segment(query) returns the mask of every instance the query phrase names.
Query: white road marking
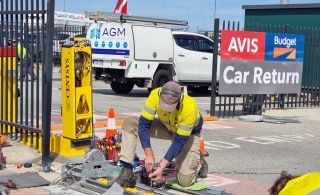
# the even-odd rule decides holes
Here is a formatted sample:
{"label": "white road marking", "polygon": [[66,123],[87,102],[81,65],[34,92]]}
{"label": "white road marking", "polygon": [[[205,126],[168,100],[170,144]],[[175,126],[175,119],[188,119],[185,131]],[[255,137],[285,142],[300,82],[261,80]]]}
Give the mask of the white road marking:
{"label": "white road marking", "polygon": [[206,103],[205,102],[196,103],[199,105],[210,105],[210,102]]}
{"label": "white road marking", "polygon": [[[279,143],[300,142],[311,140],[314,140],[314,138],[320,138],[320,137],[310,134],[304,134],[302,135],[280,135],[260,136],[239,137],[233,138],[236,140],[252,143],[264,145],[274,144]],[[241,148],[241,143],[240,145],[228,142],[212,140],[208,140],[210,141],[205,141],[205,149],[212,150],[237,149],[236,148]]]}
{"label": "white road marking", "polygon": [[[310,139],[310,137],[315,137],[315,136],[308,134],[304,134],[306,135],[281,135],[263,136],[258,136],[242,137],[238,137],[234,139],[249,142],[266,145],[266,144],[270,144],[288,142],[299,142],[304,141]],[[309,137],[306,137],[307,136]]]}
{"label": "white road marking", "polygon": [[235,128],[233,127],[222,125],[210,123],[204,123],[203,125],[203,129],[208,130],[224,129],[228,129]]}
{"label": "white road marking", "polygon": [[200,182],[206,183],[209,186],[213,186],[218,187],[232,184],[239,183],[239,181],[230,179],[228,178],[223,177],[212,174],[208,174],[207,176],[208,177],[203,179],[201,178],[197,180]]}
{"label": "white road marking", "polygon": [[218,150],[225,149],[229,149],[240,148],[240,145],[235,144],[226,142],[218,141],[205,141],[205,148],[208,149]]}

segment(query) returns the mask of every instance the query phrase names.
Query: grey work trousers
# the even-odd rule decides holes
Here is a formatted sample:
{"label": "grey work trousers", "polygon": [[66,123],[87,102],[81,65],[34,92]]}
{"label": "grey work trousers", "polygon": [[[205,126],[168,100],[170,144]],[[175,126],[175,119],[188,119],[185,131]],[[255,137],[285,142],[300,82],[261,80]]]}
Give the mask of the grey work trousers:
{"label": "grey work trousers", "polygon": [[[191,135],[179,155],[175,157],[176,163],[176,167],[177,171],[176,178],[179,184],[183,186],[189,186],[196,182],[198,172],[200,168],[200,161],[199,163],[200,156],[199,151],[200,137],[199,133],[195,135]],[[131,117],[124,120],[122,127],[122,136],[123,134],[122,146],[120,154],[120,160],[128,163],[132,163],[134,159],[137,144],[138,140],[138,131],[139,117]],[[166,127],[162,124],[160,120],[156,118],[153,121],[150,128],[150,136],[154,138],[169,140],[172,140],[174,137],[174,133],[169,132]]]}

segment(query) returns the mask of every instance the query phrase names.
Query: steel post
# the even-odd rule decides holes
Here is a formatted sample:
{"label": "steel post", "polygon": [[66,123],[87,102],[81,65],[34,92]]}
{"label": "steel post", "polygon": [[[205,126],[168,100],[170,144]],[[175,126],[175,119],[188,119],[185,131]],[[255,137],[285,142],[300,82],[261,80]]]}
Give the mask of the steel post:
{"label": "steel post", "polygon": [[216,93],[216,87],[217,81],[216,83],[217,75],[217,64],[218,56],[219,38],[220,34],[219,29],[219,19],[217,18],[215,18],[214,23],[214,36],[213,55],[213,60],[212,73],[211,92],[211,98],[210,111],[210,115],[213,116],[215,115]]}

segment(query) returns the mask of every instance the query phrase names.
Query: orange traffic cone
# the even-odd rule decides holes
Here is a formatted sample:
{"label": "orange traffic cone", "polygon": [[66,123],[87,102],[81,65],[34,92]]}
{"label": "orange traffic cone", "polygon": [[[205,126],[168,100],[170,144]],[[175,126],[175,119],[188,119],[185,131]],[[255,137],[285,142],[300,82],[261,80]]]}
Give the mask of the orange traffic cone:
{"label": "orange traffic cone", "polygon": [[201,134],[200,143],[200,152],[201,152],[203,156],[209,156],[209,154],[206,150],[205,152],[204,141],[202,136]]}
{"label": "orange traffic cone", "polygon": [[108,116],[107,127],[106,131],[105,138],[112,138],[117,132],[115,118],[115,112],[113,108],[110,108],[109,111]]}

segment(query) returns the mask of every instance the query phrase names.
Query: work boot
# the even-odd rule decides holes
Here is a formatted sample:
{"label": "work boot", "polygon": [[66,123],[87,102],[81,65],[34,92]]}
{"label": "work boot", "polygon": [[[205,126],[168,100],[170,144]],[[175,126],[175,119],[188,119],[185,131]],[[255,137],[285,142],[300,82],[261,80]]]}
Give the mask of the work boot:
{"label": "work boot", "polygon": [[116,180],[116,181],[120,186],[125,187],[129,187],[131,188],[135,186],[136,184],[136,179],[133,174],[133,169],[131,168],[122,168],[122,170],[119,176]]}
{"label": "work boot", "polygon": [[200,152],[200,163],[201,167],[198,173],[198,177],[201,178],[207,178],[208,170],[208,165],[205,159],[204,158],[203,154]]}

